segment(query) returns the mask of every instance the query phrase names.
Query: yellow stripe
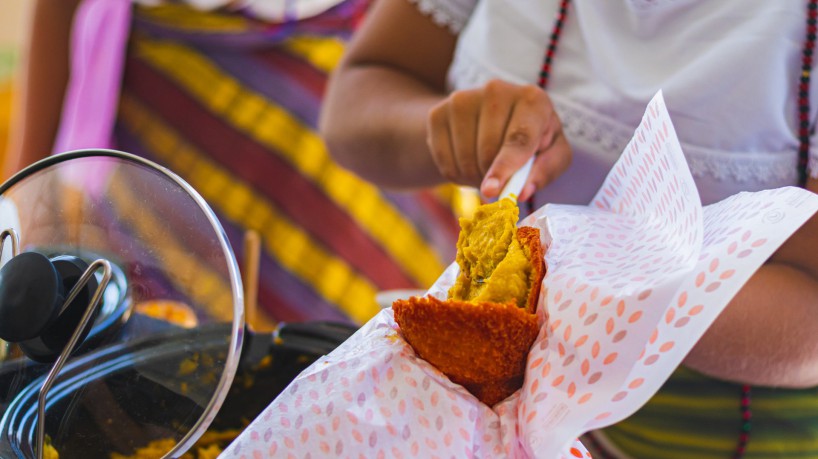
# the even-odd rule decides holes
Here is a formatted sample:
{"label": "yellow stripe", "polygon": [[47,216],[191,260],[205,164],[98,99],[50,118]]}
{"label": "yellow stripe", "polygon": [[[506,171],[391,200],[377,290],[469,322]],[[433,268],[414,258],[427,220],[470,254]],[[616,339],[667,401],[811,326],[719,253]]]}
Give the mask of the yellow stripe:
{"label": "yellow stripe", "polygon": [[619,443],[620,433],[629,434],[629,436],[635,436],[650,439],[652,443],[661,444],[673,450],[673,444],[682,447],[693,445],[710,450],[731,451],[735,444],[735,439],[728,439],[717,437],[710,437],[702,435],[685,435],[684,432],[665,430],[641,423],[638,425],[632,425],[626,421],[616,425],[610,432],[606,432],[612,439],[616,437],[616,443]]}
{"label": "yellow stripe", "polygon": [[120,104],[120,117],[165,164],[188,181],[212,206],[220,211],[225,217],[243,227],[259,231],[265,248],[287,269],[314,287],[316,291],[359,323],[364,323],[380,310],[375,302],[376,288],[339,258],[321,249],[321,245],[312,239],[276,209],[273,204],[255,194],[251,189],[183,140],[175,131],[160,122],[159,118],[127,93],[122,96]]}
{"label": "yellow stripe", "polygon": [[412,225],[378,192],[377,188],[336,165],[329,156],[321,139],[286,111],[253,92],[243,89],[237,81],[191,50],[179,45],[143,40],[138,47],[139,54],[182,86],[193,96],[215,113],[260,143],[278,151],[301,173],[323,189],[329,198],[353,217],[420,286],[429,286],[445,268],[436,254]]}
{"label": "yellow stripe", "polygon": [[[678,456],[661,456],[670,459],[677,457],[682,458],[690,457],[689,447],[695,447],[721,454],[714,457],[723,457],[734,450],[737,438],[722,437],[706,437],[707,432],[700,431],[695,434],[686,435],[682,432],[677,430],[670,431],[652,427],[644,423],[632,425],[627,420],[607,429],[605,433],[614,443],[635,457],[651,457],[651,447],[645,447],[644,438],[652,445],[662,445],[663,451],[679,451]],[[811,452],[818,452],[818,440],[793,432],[792,437],[786,434],[773,436],[762,431],[751,432],[750,453],[749,458],[761,453],[771,454],[775,453],[782,454],[788,452],[800,456]],[[682,452],[688,449],[687,453]]]}
{"label": "yellow stripe", "polygon": [[812,417],[818,409],[818,397],[814,394],[808,394],[797,396],[787,396],[789,395],[780,393],[775,396],[769,398],[761,396],[754,397],[752,404],[754,410],[763,411],[767,411],[775,413],[790,413],[791,417],[793,412],[806,412]]}
{"label": "yellow stripe", "polygon": [[309,62],[315,67],[327,73],[333,70],[338,64],[343,54],[345,45],[343,41],[334,37],[306,36],[298,36],[287,40],[284,44],[287,50],[296,55]]}
{"label": "yellow stripe", "polygon": [[[605,431],[612,443],[613,443],[626,454],[636,459],[646,459],[658,457],[665,459],[723,459],[729,457],[734,449],[735,443],[732,444],[730,448],[723,448],[715,451],[711,454],[707,454],[697,451],[696,453],[674,446],[677,442],[656,446],[646,447],[643,441],[629,436],[620,436],[612,432]],[[691,445],[698,445],[699,438]]]}
{"label": "yellow stripe", "polygon": [[[252,23],[238,15],[215,12],[200,11],[185,5],[164,4],[153,7],[137,6],[137,14],[153,22],[178,29],[185,29],[189,31],[216,32],[244,32],[250,30]],[[335,68],[343,55],[345,44],[341,39],[334,37],[312,36],[289,37],[282,45],[290,52],[306,60],[321,71],[328,72]]]}
{"label": "yellow stripe", "polygon": [[688,410],[694,409],[705,410],[709,412],[716,410],[723,410],[738,409],[738,401],[736,397],[731,398],[727,397],[692,397],[688,395],[684,396],[678,396],[667,394],[659,391],[648,403],[652,410],[659,409],[663,409],[671,413],[681,408]]}
{"label": "yellow stripe", "polygon": [[144,201],[134,196],[126,180],[118,180],[113,176],[109,190],[109,196],[115,204],[114,208],[120,212],[119,219],[128,224],[141,238],[153,244],[152,249],[161,255],[156,258],[156,262],[161,265],[163,270],[178,290],[190,298],[197,304],[202,305],[211,317],[219,321],[231,321],[233,316],[233,298],[229,282],[191,254],[189,249],[172,233],[166,230],[166,223],[158,220],[151,209],[145,209]]}
{"label": "yellow stripe", "polygon": [[789,453],[796,457],[818,457],[818,441],[813,439],[808,441],[796,440],[783,435],[778,438],[768,438],[751,432],[749,447],[753,455],[761,453],[774,454],[778,454],[770,457],[786,457]]}
{"label": "yellow stripe", "polygon": [[8,139],[12,116],[12,97],[13,95],[11,82],[7,80],[3,81],[0,81],[0,164],[4,160],[6,152],[6,147],[8,143]]}
{"label": "yellow stripe", "polygon": [[183,30],[209,32],[244,32],[248,30],[248,20],[239,15],[218,13],[218,11],[211,12],[198,10],[187,5],[168,3],[155,6],[136,6],[135,13],[141,17],[164,26]]}

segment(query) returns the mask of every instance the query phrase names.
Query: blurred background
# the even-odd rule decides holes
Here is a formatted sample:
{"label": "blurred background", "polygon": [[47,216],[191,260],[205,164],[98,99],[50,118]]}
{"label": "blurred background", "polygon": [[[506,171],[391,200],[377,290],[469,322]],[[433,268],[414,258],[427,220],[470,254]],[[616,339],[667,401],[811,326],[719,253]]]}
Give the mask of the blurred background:
{"label": "blurred background", "polygon": [[0,0],[0,162],[4,157],[7,146],[9,123],[11,115],[11,99],[13,91],[13,77],[16,66],[20,59],[24,28],[28,22],[29,7],[31,2],[27,0]]}
{"label": "blurred background", "polygon": [[[247,313],[256,328],[266,329],[278,323],[326,320],[363,324],[396,297],[426,290],[454,258],[459,216],[468,215],[480,201],[475,192],[452,186],[406,191],[379,189],[334,162],[315,129],[327,78],[341,57],[348,38],[369,7],[370,0],[321,0],[328,9],[302,17],[263,18],[225,8],[197,8],[194,0],[153,4],[134,3],[126,36],[121,79],[117,88],[118,107],[110,117],[97,89],[116,76],[117,59],[104,44],[116,43],[117,28],[106,22],[107,39],[78,44],[94,48],[92,63],[83,62],[75,88],[96,88],[90,93],[67,99],[82,106],[63,112],[69,144],[54,140],[63,100],[54,88],[69,78],[57,64],[67,59],[72,49],[61,46],[69,29],[89,31],[101,23],[76,19],[93,17],[101,12],[75,16],[70,8],[38,9],[34,0],[0,0],[0,165],[5,173],[15,172],[52,152],[88,148],[114,148],[154,161],[179,175],[200,193],[217,214],[241,267],[255,265],[259,282],[248,282],[248,292],[257,292]],[[112,139],[85,138],[86,134],[109,121],[114,123]],[[31,29],[37,32],[39,46],[27,51]],[[35,69],[24,86],[24,69],[30,61]],[[9,149],[13,132],[18,149]],[[56,6],[65,0],[41,3]]]}

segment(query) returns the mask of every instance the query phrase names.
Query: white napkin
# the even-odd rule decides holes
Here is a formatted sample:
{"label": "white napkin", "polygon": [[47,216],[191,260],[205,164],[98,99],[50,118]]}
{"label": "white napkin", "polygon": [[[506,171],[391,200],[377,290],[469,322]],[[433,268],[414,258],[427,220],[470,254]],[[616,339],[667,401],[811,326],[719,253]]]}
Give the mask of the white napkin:
{"label": "white napkin", "polygon": [[[379,457],[580,458],[588,455],[576,438],[586,431],[611,424],[632,414],[653,395],[735,294],[764,261],[818,209],[818,195],[793,187],[737,195],[703,209],[660,92],[655,96],[633,138],[590,206],[546,205],[522,222],[540,228],[549,246],[545,254],[548,267],[539,304],[542,329],[529,354],[524,387],[509,398],[490,409],[417,356],[401,336],[390,309],[383,310],[338,349],[309,367],[230,445],[221,458],[268,457],[286,452],[296,457]],[[452,264],[428,292],[443,297],[456,276],[457,266]],[[546,322],[542,313],[547,309],[550,316]]]}

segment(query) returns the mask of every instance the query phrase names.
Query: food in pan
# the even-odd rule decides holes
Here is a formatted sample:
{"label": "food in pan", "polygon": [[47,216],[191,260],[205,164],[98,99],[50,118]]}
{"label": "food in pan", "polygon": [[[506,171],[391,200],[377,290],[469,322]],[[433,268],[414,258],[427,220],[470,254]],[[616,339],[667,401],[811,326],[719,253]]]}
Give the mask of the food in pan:
{"label": "food in pan", "polygon": [[57,450],[51,443],[50,437],[46,436],[45,443],[44,441],[43,459],[59,459],[59,454]]}
{"label": "food in pan", "polygon": [[461,230],[458,239],[456,261],[460,270],[455,283],[449,290],[447,299],[441,300],[430,295],[394,301],[393,306],[395,318],[405,339],[421,357],[436,367],[454,382],[462,385],[480,400],[490,406],[506,398],[521,387],[528,351],[539,331],[536,311],[542,279],[545,273],[544,252],[538,229],[531,227],[516,227],[518,207],[510,198],[479,207],[472,219],[460,218]]}
{"label": "food in pan", "polygon": [[[186,452],[180,456],[180,459],[216,459],[227,445],[235,439],[242,432],[238,429],[219,431],[208,430],[197,442],[190,451]],[[129,455],[117,453],[111,453],[110,459],[154,459],[162,457],[175,446],[177,440],[169,438],[155,440],[143,447],[137,448],[135,452]]]}
{"label": "food in pan", "polygon": [[136,304],[134,311],[156,319],[165,321],[184,328],[192,328],[198,326],[198,319],[192,308],[186,304],[178,301],[159,299],[144,301]]}
{"label": "food in pan", "polygon": [[[236,374],[220,409],[207,430],[192,448],[180,455],[180,459],[208,459],[217,457],[269,404],[299,374],[321,356],[327,354],[358,328],[345,324],[314,323],[306,322],[299,324],[281,324],[271,345],[264,355],[245,356],[237,369]],[[225,361],[225,354],[208,355],[205,350],[179,362],[177,378],[189,380],[192,390],[198,381],[211,386],[202,372],[214,371],[214,361]],[[161,457],[175,445],[177,439],[159,438],[137,445],[118,445],[117,451],[108,454],[108,459],[152,459]],[[165,391],[170,397],[165,399],[167,404],[184,403],[184,397],[180,398],[176,391]],[[176,426],[175,417],[168,421],[163,419],[157,424]],[[267,342],[263,337],[258,342]]]}

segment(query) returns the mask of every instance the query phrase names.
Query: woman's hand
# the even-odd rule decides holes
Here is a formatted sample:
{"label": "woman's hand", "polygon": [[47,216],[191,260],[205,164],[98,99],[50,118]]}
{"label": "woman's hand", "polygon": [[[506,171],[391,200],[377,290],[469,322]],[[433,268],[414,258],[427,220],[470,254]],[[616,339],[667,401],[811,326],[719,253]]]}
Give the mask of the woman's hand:
{"label": "woman's hand", "polygon": [[571,150],[563,134],[561,123],[546,92],[534,85],[519,85],[493,79],[480,88],[454,92],[430,110],[427,122],[427,142],[433,159],[442,176],[453,182],[470,186],[479,186],[483,195],[489,198],[496,197],[514,172],[522,166],[532,155],[536,156],[531,172],[518,198],[525,201],[538,189],[544,187],[567,169],[571,161]]}
{"label": "woman's hand", "polygon": [[458,37],[420,11],[413,3],[403,0],[378,0],[373,6],[351,43],[340,65],[332,74],[322,109],[320,130],[331,154],[341,165],[381,187],[403,189],[432,186],[447,182],[479,187],[486,198],[496,197],[515,171],[536,154],[537,159],[518,199],[524,200],[564,172],[570,164],[571,152],[562,131],[561,123],[546,92],[534,85],[521,85],[494,80],[479,88],[448,93],[446,79]]}

